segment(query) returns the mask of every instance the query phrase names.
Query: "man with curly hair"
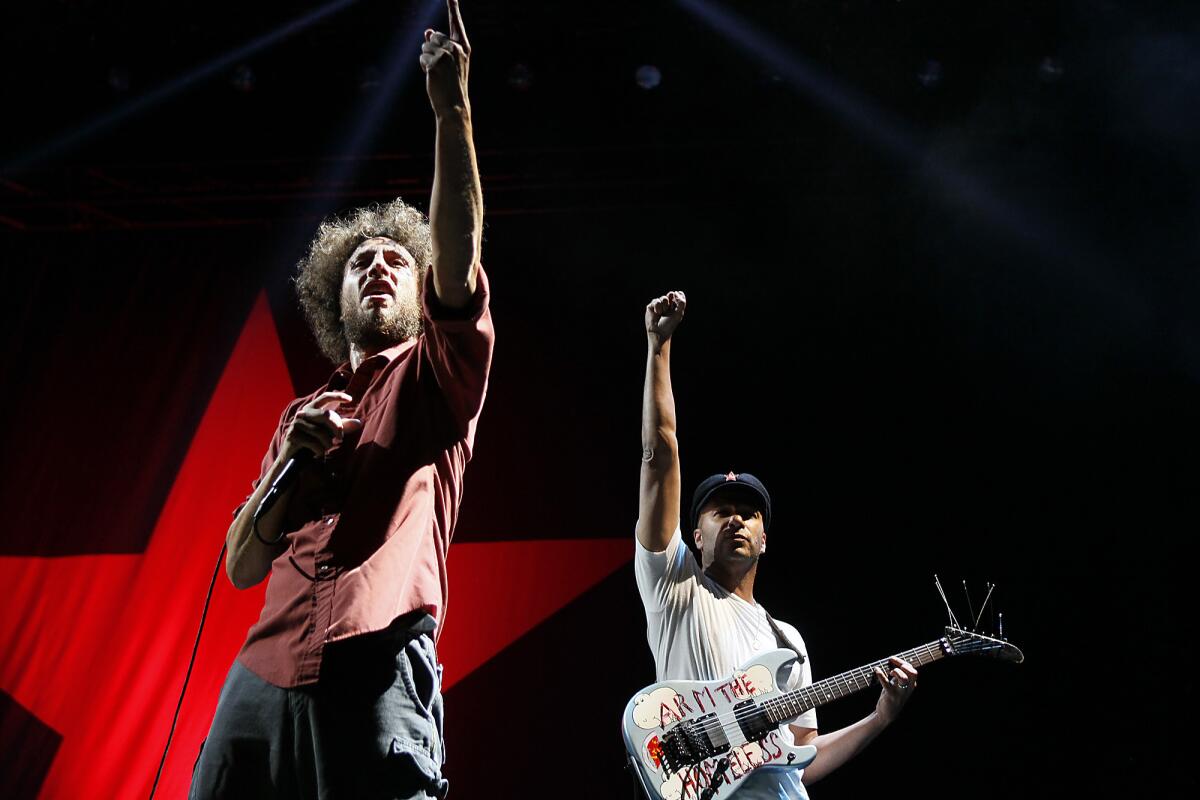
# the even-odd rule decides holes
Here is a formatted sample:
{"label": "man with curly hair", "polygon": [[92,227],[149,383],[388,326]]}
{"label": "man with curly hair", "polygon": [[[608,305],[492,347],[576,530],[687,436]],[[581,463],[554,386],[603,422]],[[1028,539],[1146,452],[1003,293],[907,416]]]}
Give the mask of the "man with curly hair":
{"label": "man with curly hair", "polygon": [[[441,675],[433,644],[447,599],[446,557],[462,494],[462,483],[487,385],[493,338],[486,277],[480,267],[482,204],[467,89],[470,49],[457,0],[449,0],[450,34],[426,30],[420,61],[437,124],[434,178],[429,220],[400,200],[323,222],[297,272],[297,293],[322,352],[339,365],[325,386],[287,406],[271,442],[253,492],[237,510],[227,536],[227,576],[243,589],[271,576],[262,612],[231,669],[193,775],[190,798],[321,798],[444,798]],[[310,460],[286,488],[271,488],[283,471]]]}

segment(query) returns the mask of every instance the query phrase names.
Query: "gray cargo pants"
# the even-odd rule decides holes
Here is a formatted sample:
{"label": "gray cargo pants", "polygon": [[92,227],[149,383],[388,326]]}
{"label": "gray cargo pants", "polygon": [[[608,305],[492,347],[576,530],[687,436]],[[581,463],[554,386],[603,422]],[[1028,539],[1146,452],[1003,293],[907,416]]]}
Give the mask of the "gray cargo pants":
{"label": "gray cargo pants", "polygon": [[440,773],[443,761],[441,675],[430,633],[417,632],[432,625],[427,616],[419,624],[328,644],[318,684],[286,690],[267,683],[235,661],[221,692],[213,722],[194,769],[189,800],[239,800],[257,798],[284,800],[396,800],[446,798],[447,784]]}

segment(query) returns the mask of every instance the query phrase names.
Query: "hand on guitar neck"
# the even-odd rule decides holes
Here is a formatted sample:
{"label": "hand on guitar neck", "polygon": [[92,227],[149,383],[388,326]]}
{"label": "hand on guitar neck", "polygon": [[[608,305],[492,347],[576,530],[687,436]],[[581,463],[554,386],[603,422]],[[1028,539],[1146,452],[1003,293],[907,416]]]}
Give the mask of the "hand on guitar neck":
{"label": "hand on guitar neck", "polygon": [[917,685],[918,671],[909,663],[896,655],[889,658],[890,671],[886,674],[882,668],[876,667],[874,673],[882,687],[880,696],[876,705],[876,713],[885,724],[890,724],[897,717]]}

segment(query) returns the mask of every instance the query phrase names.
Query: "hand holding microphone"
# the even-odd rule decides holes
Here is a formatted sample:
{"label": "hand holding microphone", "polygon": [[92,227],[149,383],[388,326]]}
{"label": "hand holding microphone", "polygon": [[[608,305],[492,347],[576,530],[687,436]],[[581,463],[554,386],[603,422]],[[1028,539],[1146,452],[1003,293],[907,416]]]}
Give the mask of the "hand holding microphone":
{"label": "hand holding microphone", "polygon": [[340,406],[353,400],[352,396],[340,391],[328,391],[319,395],[297,412],[283,440],[280,456],[282,460],[292,459],[302,452],[308,451],[309,456],[322,456],[346,434],[361,430],[362,420],[351,418],[344,418],[335,411]]}
{"label": "hand holding microphone", "polygon": [[322,456],[346,434],[360,430],[363,424],[361,419],[341,417],[335,408],[354,399],[350,395],[339,391],[328,391],[319,395],[297,412],[284,438],[279,458],[284,464],[254,514],[255,525],[265,516],[277,501],[291,486],[300,472],[317,456]]}

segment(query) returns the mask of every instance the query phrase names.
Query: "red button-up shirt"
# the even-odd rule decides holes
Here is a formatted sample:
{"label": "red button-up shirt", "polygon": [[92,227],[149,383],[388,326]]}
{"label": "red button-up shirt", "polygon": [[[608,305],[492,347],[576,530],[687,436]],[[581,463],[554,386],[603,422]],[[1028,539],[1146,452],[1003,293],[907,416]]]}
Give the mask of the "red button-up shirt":
{"label": "red button-up shirt", "polygon": [[488,303],[488,282],[481,268],[474,297],[466,309],[451,310],[438,307],[430,275],[423,290],[425,329],[420,336],[365,359],[354,372],[344,363],[325,386],[288,404],[265,457],[258,484],[278,455],[284,435],[296,412],[323,391],[340,387],[355,400],[338,408],[339,415],[363,419],[363,429],[345,439],[298,478],[285,512],[289,546],[274,562],[260,619],[250,629],[238,660],[269,683],[287,688],[316,682],[326,643],[381,629],[406,612],[423,609],[441,623],[448,595],[446,557],[462,495],[462,476],[470,455],[477,421],[485,396],[494,338]]}

